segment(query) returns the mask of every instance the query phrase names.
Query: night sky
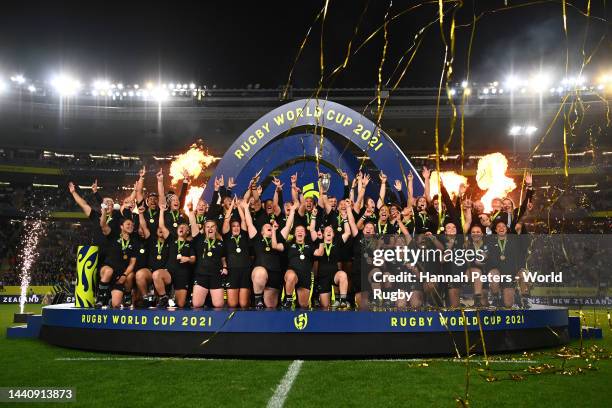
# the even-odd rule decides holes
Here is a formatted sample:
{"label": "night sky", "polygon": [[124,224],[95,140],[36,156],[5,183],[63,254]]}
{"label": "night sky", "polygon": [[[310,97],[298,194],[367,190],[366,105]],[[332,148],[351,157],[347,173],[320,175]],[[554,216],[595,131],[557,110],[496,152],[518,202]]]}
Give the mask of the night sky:
{"label": "night sky", "polygon": [[[22,72],[28,78],[47,79],[54,73],[65,69],[87,83],[98,77],[130,83],[152,80],[193,82],[221,87],[239,87],[259,83],[261,87],[276,87],[285,83],[300,43],[324,1],[224,1],[183,3],[178,1],[156,3],[129,1],[80,2],[34,1],[3,3],[0,18],[0,77]],[[483,82],[504,78],[511,70],[526,75],[542,68],[563,77],[566,47],[560,0],[486,15],[477,23],[472,58],[472,79]],[[353,49],[383,21],[389,2],[376,0],[331,0],[324,30],[324,47],[327,72],[343,61],[348,42],[367,3],[368,7]],[[393,72],[401,56],[411,46],[416,31],[437,17],[437,4],[429,3],[389,24],[389,50],[383,75],[385,79]],[[401,86],[436,86],[440,75],[443,53],[439,24],[435,23],[427,31],[414,63],[407,73]],[[383,42],[379,34],[352,59],[347,69],[332,84],[336,87],[370,87],[375,85]],[[294,87],[315,87],[319,78],[320,24],[316,24],[294,74]],[[574,70],[582,60],[581,51],[587,19],[568,5],[570,71]],[[456,16],[458,24],[470,23],[473,15],[504,6],[504,0],[466,1]],[[457,28],[455,80],[460,82],[465,74],[467,48],[471,28]],[[597,75],[604,69],[610,69],[611,48],[609,37],[604,40],[586,73],[588,78]],[[605,22],[591,18],[585,43],[588,54],[609,28]],[[389,13],[393,15],[419,2],[394,0]],[[592,15],[607,18],[603,1],[592,1]],[[575,1],[574,5],[585,11],[587,1]],[[449,14],[445,22],[447,36],[451,18]],[[511,6],[522,2],[507,0]]]}

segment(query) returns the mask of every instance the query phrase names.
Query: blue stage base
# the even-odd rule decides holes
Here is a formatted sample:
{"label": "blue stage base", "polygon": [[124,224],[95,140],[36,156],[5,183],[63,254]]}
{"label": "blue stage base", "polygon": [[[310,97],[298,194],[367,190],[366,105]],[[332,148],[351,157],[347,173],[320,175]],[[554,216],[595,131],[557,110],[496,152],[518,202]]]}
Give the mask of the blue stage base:
{"label": "blue stage base", "polygon": [[67,304],[43,307],[41,338],[51,344],[74,348],[125,353],[179,355],[200,355],[222,357],[285,357],[289,358],[390,357],[422,355],[456,355],[455,343],[460,352],[465,349],[465,331],[466,327],[472,352],[481,352],[483,339],[488,353],[515,351],[560,345],[569,342],[567,309],[556,307],[536,307],[526,310],[466,310],[462,316],[461,311],[435,311],[413,312],[306,311],[154,310],[79,309]]}
{"label": "blue stage base", "polygon": [[39,337],[43,319],[42,320],[42,315],[31,315],[27,317],[26,324],[10,327],[7,328],[7,338],[11,339],[14,338],[37,338]]}

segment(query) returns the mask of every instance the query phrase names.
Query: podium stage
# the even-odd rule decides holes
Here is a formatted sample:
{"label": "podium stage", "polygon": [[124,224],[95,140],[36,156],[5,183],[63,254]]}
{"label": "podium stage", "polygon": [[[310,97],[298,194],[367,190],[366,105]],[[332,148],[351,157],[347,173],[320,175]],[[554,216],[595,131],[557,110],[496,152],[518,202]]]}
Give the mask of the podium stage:
{"label": "podium stage", "polygon": [[43,307],[40,339],[54,345],[85,350],[153,355],[199,356],[235,358],[391,358],[415,356],[456,355],[455,343],[460,353],[465,353],[465,328],[467,327],[471,352],[482,353],[481,329],[488,354],[557,346],[568,342],[568,312],[566,308],[537,306],[526,310],[466,310],[464,320],[460,311],[389,312],[335,311],[296,311],[166,310],[150,310],[84,309],[65,304]]}

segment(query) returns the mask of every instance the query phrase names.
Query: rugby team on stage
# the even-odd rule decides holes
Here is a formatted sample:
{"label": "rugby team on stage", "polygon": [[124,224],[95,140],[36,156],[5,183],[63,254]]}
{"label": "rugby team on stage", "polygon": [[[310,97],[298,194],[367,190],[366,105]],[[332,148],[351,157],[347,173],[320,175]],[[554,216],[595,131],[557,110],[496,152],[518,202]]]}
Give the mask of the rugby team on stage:
{"label": "rugby team on stage", "polygon": [[[460,267],[454,264],[418,263],[411,269],[418,273],[426,272],[517,276],[525,249],[513,235],[526,232],[519,221],[532,205],[533,190],[529,173],[525,178],[526,194],[519,209],[508,197],[493,199],[491,213],[485,213],[483,203],[466,198],[466,186],[461,186],[459,194],[451,198],[443,185],[440,196],[430,196],[429,169],[423,168],[424,196],[413,197],[413,174],[407,176],[407,196],[399,179],[393,185],[396,194],[387,192],[387,177],[381,171],[379,195],[376,199],[366,196],[366,189],[371,180],[369,174],[358,172],[352,183],[345,171],[341,173],[344,184],[344,197],[328,196],[319,189],[319,197],[305,196],[297,186],[297,174],[291,176],[291,185],[287,188],[276,178],[271,179],[275,189],[273,197],[263,198],[259,175],[253,177],[246,192],[241,198],[236,195],[233,178],[225,181],[223,176],[211,181],[214,187],[211,203],[200,200],[195,207],[187,203],[188,212],[182,210],[191,178],[186,172],[180,193],[165,192],[164,176],[161,170],[156,174],[158,191],[144,194],[145,172],[143,168],[131,194],[117,207],[112,198],[99,196],[96,180],[92,188],[97,204],[91,205],[78,194],[73,183],[69,183],[69,190],[76,202],[96,227],[95,244],[100,246],[99,273],[96,307],[193,307],[269,308],[314,307],[341,309],[368,306],[370,286],[362,288],[362,274],[371,283],[371,275],[379,269],[371,264],[372,249],[377,245],[411,245],[416,247],[451,249],[468,248],[485,250],[487,260]],[[413,294],[410,300],[382,306],[418,309],[424,307],[460,307],[462,285],[426,283],[406,286]],[[514,283],[483,283],[479,280],[472,281],[474,307],[513,307],[518,284]],[[527,285],[521,284],[519,289],[524,292]],[[285,200],[287,189],[290,197]]]}

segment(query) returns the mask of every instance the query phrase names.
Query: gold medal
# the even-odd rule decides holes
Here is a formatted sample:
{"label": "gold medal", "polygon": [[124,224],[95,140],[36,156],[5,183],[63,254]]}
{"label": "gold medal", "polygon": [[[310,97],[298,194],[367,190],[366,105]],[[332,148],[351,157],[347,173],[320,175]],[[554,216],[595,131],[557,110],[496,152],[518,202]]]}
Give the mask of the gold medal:
{"label": "gold medal", "polygon": [[338,232],[341,232],[342,231],[342,227],[340,226],[338,226],[337,229]]}
{"label": "gold medal", "polygon": [[125,253],[123,256],[124,261],[125,260],[129,259],[128,258],[128,257]]}
{"label": "gold medal", "polygon": [[237,247],[236,249],[236,253],[241,253],[241,248]]}
{"label": "gold medal", "polygon": [[500,260],[504,261],[505,260],[505,256],[503,255],[501,255],[500,258]]}
{"label": "gold medal", "polygon": [[298,257],[302,260],[306,259],[304,258],[306,257],[302,254]]}
{"label": "gold medal", "polygon": [[266,247],[265,250],[267,252],[269,252],[271,248],[270,247]]}
{"label": "gold medal", "polygon": [[173,223],[173,227],[175,227],[175,228],[179,225],[176,223],[177,222]]}
{"label": "gold medal", "polygon": [[142,254],[146,253],[144,252],[146,251],[142,248],[138,251]]}
{"label": "gold medal", "polygon": [[152,224],[155,222],[153,218],[152,218],[148,221]]}
{"label": "gold medal", "polygon": [[162,256],[161,255],[157,255],[156,259],[159,260],[163,259],[162,258]]}
{"label": "gold medal", "polygon": [[207,256],[210,257],[214,254],[210,251],[208,253],[207,251]]}

